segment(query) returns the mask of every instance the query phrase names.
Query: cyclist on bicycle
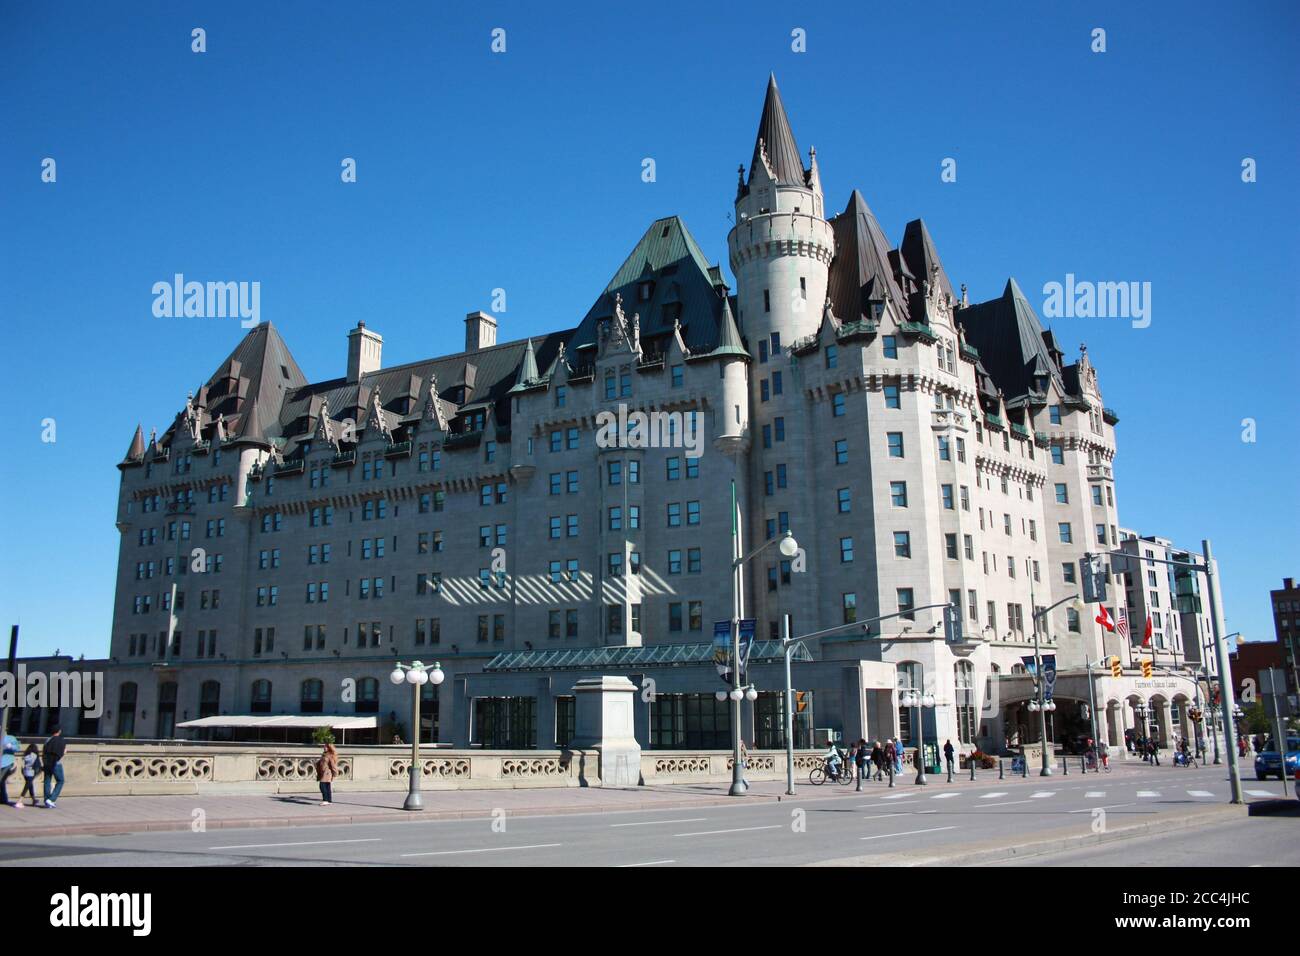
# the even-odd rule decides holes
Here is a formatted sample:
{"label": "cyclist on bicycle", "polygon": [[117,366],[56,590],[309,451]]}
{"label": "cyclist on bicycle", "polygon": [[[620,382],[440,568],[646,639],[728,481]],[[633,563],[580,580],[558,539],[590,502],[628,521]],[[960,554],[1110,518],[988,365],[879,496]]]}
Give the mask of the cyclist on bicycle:
{"label": "cyclist on bicycle", "polygon": [[824,762],[828,776],[833,780],[838,780],[841,755],[837,746],[832,742],[829,746],[827,751],[823,756]]}

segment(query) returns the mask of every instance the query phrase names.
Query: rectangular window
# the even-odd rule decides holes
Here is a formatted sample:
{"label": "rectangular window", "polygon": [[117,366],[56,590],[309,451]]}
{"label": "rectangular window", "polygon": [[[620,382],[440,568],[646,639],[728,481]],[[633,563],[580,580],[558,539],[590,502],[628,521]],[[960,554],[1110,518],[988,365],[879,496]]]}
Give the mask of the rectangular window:
{"label": "rectangular window", "polygon": [[882,337],[883,354],[885,358],[892,359],[897,359],[898,355],[897,350],[897,341],[895,336],[888,335]]}
{"label": "rectangular window", "polygon": [[896,458],[904,458],[904,441],[902,432],[887,432],[888,452],[889,457]]}
{"label": "rectangular window", "polygon": [[847,440],[839,439],[834,442],[835,463],[838,465],[846,464],[848,460],[847,445]]}
{"label": "rectangular window", "polygon": [[894,507],[904,508],[908,507],[907,491],[907,485],[905,481],[890,481],[891,497],[891,502]]}
{"label": "rectangular window", "polygon": [[904,531],[897,531],[893,533],[895,556],[902,558],[911,558],[910,539],[910,532]]}
{"label": "rectangular window", "polygon": [[903,612],[902,619],[907,620],[915,620],[914,614],[909,613],[914,606],[913,588],[900,588],[896,589],[897,597],[898,611]]}
{"label": "rectangular window", "polygon": [[837,511],[840,513],[851,513],[851,492],[849,488],[841,488],[836,491],[837,499]]}
{"label": "rectangular window", "polygon": [[842,537],[840,540],[840,554],[842,563],[851,563],[853,560],[853,539],[850,537]]}

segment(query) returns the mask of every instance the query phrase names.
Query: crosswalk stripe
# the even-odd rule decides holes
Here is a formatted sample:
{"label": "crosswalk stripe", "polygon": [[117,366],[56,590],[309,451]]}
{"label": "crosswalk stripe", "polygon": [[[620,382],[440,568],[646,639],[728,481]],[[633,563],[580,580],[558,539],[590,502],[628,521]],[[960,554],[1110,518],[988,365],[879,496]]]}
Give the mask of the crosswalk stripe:
{"label": "crosswalk stripe", "polygon": [[1031,798],[1036,798],[1034,799],[1051,797],[1055,795],[1055,791],[1039,791],[1031,794]]}
{"label": "crosswalk stripe", "polygon": [[1203,790],[1188,790],[1187,793],[1192,796],[1197,797],[1209,797],[1213,796],[1212,792]]}
{"label": "crosswalk stripe", "polygon": [[1138,790],[1136,796],[1140,798],[1158,798],[1162,795],[1160,792],[1147,790]]}
{"label": "crosswalk stripe", "polygon": [[1106,793],[1105,791],[1089,791],[1085,793],[1085,798],[1098,798],[1105,797]]}
{"label": "crosswalk stripe", "polygon": [[991,799],[1007,795],[1008,792],[994,792],[982,795],[981,799]]}
{"label": "crosswalk stripe", "polygon": [[943,799],[955,797],[959,796],[960,794],[953,792],[943,793],[933,795],[930,799]]}
{"label": "crosswalk stripe", "polygon": [[1255,790],[1253,789],[1245,791],[1248,795],[1266,797],[1279,796],[1276,793],[1265,790]]}
{"label": "crosswalk stripe", "polygon": [[886,800],[891,800],[905,798],[912,795],[905,792],[892,795],[887,795],[880,798]]}

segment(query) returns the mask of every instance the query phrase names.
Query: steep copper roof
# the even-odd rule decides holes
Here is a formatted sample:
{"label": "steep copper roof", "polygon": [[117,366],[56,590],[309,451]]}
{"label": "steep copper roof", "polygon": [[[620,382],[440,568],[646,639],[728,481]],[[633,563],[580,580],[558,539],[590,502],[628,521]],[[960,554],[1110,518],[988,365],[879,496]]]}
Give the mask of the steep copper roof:
{"label": "steep copper roof", "polygon": [[922,219],[916,219],[906,225],[903,240],[900,248],[901,256],[918,285],[924,281],[938,281],[940,293],[945,293],[955,302],[952,285],[944,269],[932,239]]}
{"label": "steep copper roof", "polygon": [[1054,381],[1063,394],[1070,393],[1044,342],[1043,330],[1037,316],[1014,279],[1009,279],[1002,295],[998,298],[956,311],[956,319],[966,333],[966,341],[978,349],[981,363],[987,370],[995,385],[1010,399],[1033,393],[1040,393],[1034,378],[1041,376]]}
{"label": "steep copper roof", "polygon": [[831,299],[835,315],[843,321],[855,322],[864,317],[874,318],[867,306],[869,301],[891,301],[901,319],[907,315],[907,299],[895,279],[890,261],[890,247],[877,221],[859,191],[854,190],[845,210],[830,221],[835,235],[837,251],[830,270],[828,293]]}
{"label": "steep copper roof", "polygon": [[806,175],[795,139],[773,73],[769,80],[750,165],[749,182],[753,179],[754,171],[760,162],[761,150],[765,152],[778,184],[806,186]]}

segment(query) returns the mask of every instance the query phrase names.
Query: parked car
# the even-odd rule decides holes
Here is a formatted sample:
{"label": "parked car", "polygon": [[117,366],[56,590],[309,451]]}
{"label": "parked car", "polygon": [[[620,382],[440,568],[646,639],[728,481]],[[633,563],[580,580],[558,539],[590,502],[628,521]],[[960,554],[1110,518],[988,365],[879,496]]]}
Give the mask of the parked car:
{"label": "parked car", "polygon": [[[1255,769],[1256,779],[1261,780],[1271,776],[1277,776],[1281,781],[1284,774],[1281,755],[1275,738],[1270,736],[1255,758]],[[1285,773],[1294,774],[1300,771],[1300,735],[1288,734],[1286,738]]]}

